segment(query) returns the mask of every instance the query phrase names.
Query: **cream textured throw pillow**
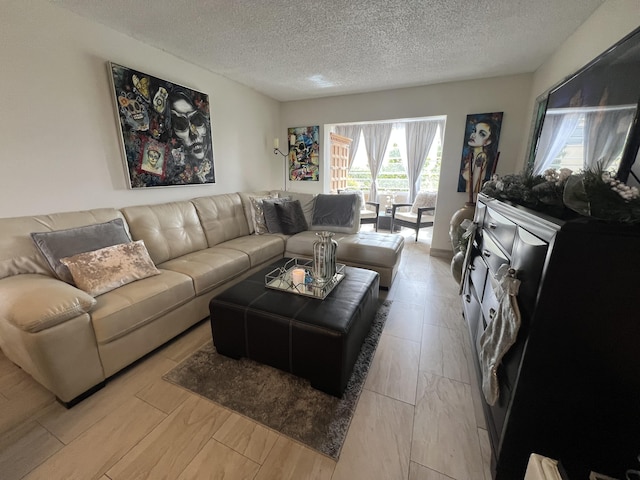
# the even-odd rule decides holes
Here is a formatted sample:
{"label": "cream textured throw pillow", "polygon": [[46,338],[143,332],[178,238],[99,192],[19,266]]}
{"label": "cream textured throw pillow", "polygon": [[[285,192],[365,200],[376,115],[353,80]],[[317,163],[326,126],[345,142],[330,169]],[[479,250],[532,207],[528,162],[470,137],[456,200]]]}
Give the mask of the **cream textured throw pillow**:
{"label": "cream textured throw pillow", "polygon": [[69,270],[77,287],[95,297],[126,284],[161,273],[155,266],[142,240],[120,244],[64,258],[60,260]]}

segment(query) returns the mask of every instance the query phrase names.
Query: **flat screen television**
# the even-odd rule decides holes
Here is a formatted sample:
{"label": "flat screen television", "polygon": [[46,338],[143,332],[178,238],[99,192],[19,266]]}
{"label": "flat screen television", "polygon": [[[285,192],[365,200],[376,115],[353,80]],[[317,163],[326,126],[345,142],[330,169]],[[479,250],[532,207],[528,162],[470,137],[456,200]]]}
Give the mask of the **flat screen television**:
{"label": "flat screen television", "polygon": [[530,158],[534,174],[541,174],[545,169],[567,167],[575,171],[589,169],[598,166],[617,173],[619,179],[631,185],[640,185],[640,161],[637,161],[640,138],[639,104],[640,100],[640,28],[638,28],[580,70],[553,89],[539,102]]}

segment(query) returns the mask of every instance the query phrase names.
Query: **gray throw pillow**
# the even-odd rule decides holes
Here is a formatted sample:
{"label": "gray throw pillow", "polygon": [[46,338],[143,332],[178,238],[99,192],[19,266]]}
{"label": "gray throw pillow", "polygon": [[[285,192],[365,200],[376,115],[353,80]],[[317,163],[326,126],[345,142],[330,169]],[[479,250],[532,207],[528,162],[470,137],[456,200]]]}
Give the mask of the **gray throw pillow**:
{"label": "gray throw pillow", "polygon": [[312,223],[310,230],[327,230],[342,233],[355,233],[360,225],[355,225],[356,211],[359,211],[359,200],[356,194],[321,194],[316,197]]}
{"label": "gray throw pillow", "polygon": [[263,203],[263,212],[266,225],[267,229],[269,233],[282,233],[282,228],[281,228],[279,219],[275,207],[276,202],[280,204],[290,201],[290,197],[280,197],[282,198],[270,199],[264,199],[262,203]]}
{"label": "gray throw pillow", "polygon": [[60,279],[70,284],[75,285],[71,274],[67,267],[61,263],[60,259],[114,245],[132,242],[125,229],[123,220],[118,218],[108,222],[57,231],[31,233],[32,239],[56,276]]}
{"label": "gray throw pillow", "polygon": [[287,202],[280,204],[274,204],[282,231],[283,234],[292,235],[307,230],[308,226],[300,203],[297,199],[293,201]]}

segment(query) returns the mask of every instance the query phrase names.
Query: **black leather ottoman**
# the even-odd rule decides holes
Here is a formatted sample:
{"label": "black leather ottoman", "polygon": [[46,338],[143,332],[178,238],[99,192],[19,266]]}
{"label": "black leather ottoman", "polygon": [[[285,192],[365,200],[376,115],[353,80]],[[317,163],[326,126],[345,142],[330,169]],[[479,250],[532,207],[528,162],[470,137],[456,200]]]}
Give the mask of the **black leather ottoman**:
{"label": "black leather ottoman", "polygon": [[349,380],[364,339],[369,331],[378,306],[379,276],[376,272],[347,266],[345,277],[324,300],[320,300],[265,288],[264,275],[283,263],[285,260],[261,271],[230,288],[210,301],[211,326],[214,344],[218,353],[234,358],[246,357],[292,373],[310,380],[313,387],[336,396],[341,396]]}

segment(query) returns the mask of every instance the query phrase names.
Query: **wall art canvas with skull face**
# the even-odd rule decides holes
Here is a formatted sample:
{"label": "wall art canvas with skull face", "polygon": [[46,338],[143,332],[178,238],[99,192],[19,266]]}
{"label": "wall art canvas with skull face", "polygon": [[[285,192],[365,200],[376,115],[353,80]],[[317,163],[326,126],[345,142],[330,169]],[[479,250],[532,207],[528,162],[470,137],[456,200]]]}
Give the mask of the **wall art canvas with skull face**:
{"label": "wall art canvas with skull face", "polygon": [[298,127],[288,128],[289,145],[288,164],[290,181],[319,181],[319,126],[310,126],[306,127]]}
{"label": "wall art canvas with skull face", "polygon": [[208,95],[138,71],[109,62],[114,96],[123,143],[124,157],[130,188],[138,188],[206,184],[215,182],[213,149]]}

